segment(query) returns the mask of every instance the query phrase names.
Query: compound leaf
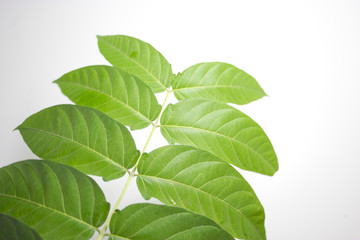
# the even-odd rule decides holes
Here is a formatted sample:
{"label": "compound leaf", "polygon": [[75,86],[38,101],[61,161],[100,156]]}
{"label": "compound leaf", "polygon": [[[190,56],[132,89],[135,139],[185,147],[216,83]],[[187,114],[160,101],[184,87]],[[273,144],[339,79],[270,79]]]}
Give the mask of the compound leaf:
{"label": "compound leaf", "polygon": [[131,205],[120,211],[116,211],[112,217],[110,227],[111,235],[110,239],[113,240],[127,239],[134,240],[141,240],[145,239],[150,240],[218,240],[229,240],[234,239],[217,224],[208,218],[192,213],[181,208],[169,206],[143,203]]}
{"label": "compound leaf", "polygon": [[42,240],[42,239],[38,233],[34,230],[29,227],[25,224],[14,218],[4,214],[0,213],[0,239],[7,240],[5,239],[12,240]]}
{"label": "compound leaf", "polygon": [[150,153],[144,156],[138,167],[139,174],[137,181],[138,188],[145,199],[152,197],[156,198],[168,205],[175,205],[205,216],[216,222],[234,237],[244,239],[265,239],[264,218],[264,210],[254,192],[250,186],[236,170],[227,163],[221,160],[214,155],[207,152],[190,146],[174,145],[170,145],[157,149]]}
{"label": "compound leaf", "polygon": [[172,72],[171,66],[165,58],[154,48],[149,44],[138,39],[132,37],[121,35],[114,35],[112,36],[98,36],[98,44],[100,51],[103,55],[111,64],[136,76],[143,81],[156,93],[165,91],[167,87],[169,87],[174,76]]}
{"label": "compound leaf", "polygon": [[0,169],[0,211],[19,220],[38,232],[43,239],[62,239],[89,239],[97,228],[103,224],[109,211],[109,205],[106,201],[103,193],[95,181],[81,172],[69,166],[54,162],[45,160],[25,160],[27,161],[18,162]]}
{"label": "compound leaf", "polygon": [[277,158],[272,145],[269,139],[259,125],[246,115],[238,110],[226,104],[214,101],[203,99],[188,99],[180,102],[174,105],[169,105],[165,110],[161,118],[161,131],[164,137],[171,143],[177,143],[195,146],[210,152],[222,159],[241,168],[252,171],[268,175],[272,175],[277,171],[278,167]]}
{"label": "compound leaf", "polygon": [[41,158],[63,163],[74,167],[88,174],[102,176],[105,181],[111,180],[123,176],[127,170],[133,166],[139,154],[137,150],[133,139],[130,133],[125,126],[99,111],[88,107],[72,105],[58,105],[43,110],[29,117],[17,128],[20,132],[28,146],[35,154]]}
{"label": "compound leaf", "polygon": [[117,68],[109,66],[100,66],[90,66],[71,71],[55,81],[59,86],[64,94],[72,101],[77,104],[94,108],[99,110],[125,125],[130,126],[131,129],[139,129],[147,127],[159,115],[161,107],[158,103],[153,91],[139,79]]}
{"label": "compound leaf", "polygon": [[204,63],[199,63],[188,68],[175,78],[172,84],[174,93],[177,99],[180,100],[192,98],[202,98],[220,101],[225,103],[246,104],[258,99],[266,95],[264,91],[253,77],[236,67],[230,64],[219,62],[208,62]]}

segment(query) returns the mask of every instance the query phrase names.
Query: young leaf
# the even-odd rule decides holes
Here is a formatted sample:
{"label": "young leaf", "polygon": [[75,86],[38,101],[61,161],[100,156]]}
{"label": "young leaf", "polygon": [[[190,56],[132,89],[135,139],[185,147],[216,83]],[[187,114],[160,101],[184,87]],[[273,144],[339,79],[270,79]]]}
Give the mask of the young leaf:
{"label": "young leaf", "polygon": [[203,99],[188,99],[180,102],[174,105],[169,105],[165,110],[161,118],[161,131],[164,137],[171,143],[177,143],[195,146],[210,152],[222,159],[241,168],[252,171],[268,175],[272,175],[277,171],[278,167],[277,158],[272,145],[269,139],[259,125],[246,115],[238,110],[226,104],[214,101]]}
{"label": "young leaf", "polygon": [[0,213],[0,239],[7,240],[42,240],[42,239],[38,233],[29,227],[25,224],[14,218],[4,214]]}
{"label": "young leaf", "polygon": [[258,99],[266,95],[265,93],[254,78],[245,72],[230,64],[219,62],[209,62],[205,63],[200,63],[190,67],[184,71],[174,80],[172,84],[175,96],[179,100],[194,98],[202,98],[220,101],[225,103],[246,104]]}
{"label": "young leaf", "polygon": [[127,170],[133,166],[139,154],[137,150],[133,139],[129,131],[121,124],[100,111],[87,107],[72,105],[58,105],[43,110],[31,116],[27,119],[17,128],[20,132],[28,146],[35,154],[41,158],[63,163],[74,167],[88,174],[102,176],[105,181],[111,180],[123,176]]}
{"label": "young leaf", "polygon": [[106,201],[103,193],[94,180],[72,167],[49,161],[43,160],[27,160],[4,167],[0,169],[0,211],[17,219],[24,223],[38,232],[43,239],[62,239],[89,239],[97,228],[102,225],[109,211],[109,205]]}
{"label": "young leaf", "polygon": [[148,204],[133,204],[120,211],[116,211],[112,217],[110,227],[111,235],[110,239],[113,240],[127,239],[132,240],[141,240],[145,239],[150,240],[185,240],[230,240],[234,238],[226,232],[214,222],[207,218],[187,211],[181,208],[162,205]]}
{"label": "young leaf", "polygon": [[174,76],[172,72],[171,66],[161,54],[149,44],[138,39],[132,37],[121,35],[115,35],[113,36],[98,36],[98,44],[100,51],[103,55],[111,64],[124,70],[136,76],[147,84],[155,93],[165,91],[167,87],[169,87]]}
{"label": "young leaf", "polygon": [[131,129],[139,129],[147,127],[152,121],[156,119],[160,112],[161,107],[158,103],[153,91],[139,79],[119,69],[109,66],[88,66],[70,72],[64,75],[59,79],[55,81],[59,86],[64,94],[72,101],[77,104],[95,108],[107,114],[111,117],[125,125],[130,126]]}
{"label": "young leaf", "polygon": [[175,205],[205,216],[211,219],[217,223],[236,238],[255,239],[265,239],[264,218],[264,213],[263,208],[250,186],[235,169],[215,156],[205,151],[190,146],[174,145],[170,145],[158,149],[144,156],[138,167],[139,174],[137,181],[138,188],[145,199],[152,197],[156,198],[168,205]]}

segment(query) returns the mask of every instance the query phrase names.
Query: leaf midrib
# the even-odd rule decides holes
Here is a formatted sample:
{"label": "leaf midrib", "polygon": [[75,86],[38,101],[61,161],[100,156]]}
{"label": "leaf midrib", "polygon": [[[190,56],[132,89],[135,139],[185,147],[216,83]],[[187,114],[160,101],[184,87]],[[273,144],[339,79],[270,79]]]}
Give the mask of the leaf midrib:
{"label": "leaf midrib", "polygon": [[98,228],[89,224],[90,223],[84,222],[84,221],[74,217],[70,215],[68,215],[64,212],[62,212],[56,209],[51,208],[45,205],[43,205],[39,203],[30,201],[29,199],[22,198],[15,196],[2,193],[0,193],[0,196],[2,196],[14,199],[20,201],[26,202],[37,206],[57,213],[69,218],[80,223],[89,227],[96,231],[98,231]]}
{"label": "leaf midrib", "polygon": [[[224,137],[230,140],[241,144],[247,147],[254,153],[259,157],[266,163],[270,166],[273,171],[276,171],[276,169],[272,166],[270,162],[268,161],[261,155],[257,152],[251,147],[249,145],[234,138],[232,138],[228,136],[217,132],[213,132],[209,130],[195,127],[191,126],[186,126],[168,125],[160,125],[160,127],[179,128],[193,129],[196,130],[205,132],[223,137]],[[229,160],[231,160],[230,158]]]}
{"label": "leaf midrib", "polygon": [[139,173],[138,176],[141,177],[146,177],[151,178],[162,181],[168,182],[174,184],[176,184],[187,187],[191,189],[205,194],[211,197],[220,201],[231,208],[232,209],[233,209],[245,218],[255,230],[258,235],[261,236],[263,236],[262,235],[254,225],[244,214],[244,213],[239,210],[224,200],[220,198],[202,190],[186,184],[179,182],[174,181],[170,179],[161,178],[159,177],[142,174]]}
{"label": "leaf midrib", "polygon": [[35,128],[25,127],[20,126],[18,129],[25,129],[37,131],[41,132],[45,134],[51,135],[65,140],[81,146],[93,152],[102,157],[104,158],[102,159],[120,168],[125,171],[128,171],[128,169],[123,166],[112,160],[108,157],[99,152],[98,152],[91,148],[81,143],[57,134],[40,129]]}
{"label": "leaf midrib", "polygon": [[[157,223],[157,222],[161,221],[166,218],[176,215],[185,213],[187,212],[174,212],[174,213],[167,215],[161,217],[153,220],[153,221],[145,225],[136,231],[137,232],[132,233],[130,237],[133,237],[140,232],[152,225]],[[137,213],[138,212],[134,212],[133,215],[132,215],[124,221],[122,223],[124,227],[124,225],[126,226],[127,221]],[[129,239],[128,238],[118,235],[112,234],[111,235],[120,237],[125,239]],[[137,210],[140,211],[144,210],[144,208],[143,208],[141,209]],[[167,238],[174,236],[175,234],[172,235]],[[129,240],[131,240],[130,238]]]}
{"label": "leaf midrib", "polygon": [[106,236],[112,237],[118,239],[120,238],[122,240],[131,240],[131,239],[121,236],[110,233],[109,233],[105,235],[108,235]]}
{"label": "leaf midrib", "polygon": [[[77,83],[69,82],[65,81],[62,83],[64,83],[81,86],[81,87],[86,88],[90,90],[92,90],[98,93],[106,96],[117,102],[126,107],[131,111],[135,113],[135,114],[139,116],[143,119],[146,120],[147,123],[151,123],[152,121],[152,120],[148,118],[139,111],[138,111],[129,105],[128,105],[124,102],[114,97],[113,96],[106,93],[100,91],[96,89]],[[61,83],[60,81],[59,83]]]}
{"label": "leaf midrib", "polygon": [[165,89],[167,88],[162,82],[149,71],[145,67],[128,56],[123,52],[109,43],[110,42],[105,41],[104,39],[100,37],[101,40],[111,48],[122,55],[126,57],[126,59],[130,60],[131,62],[135,63],[144,71],[149,75]]}
{"label": "leaf midrib", "polygon": [[[173,92],[190,89],[203,88],[219,88],[217,87],[224,88],[229,88],[233,89],[234,88],[241,89],[256,90],[256,89],[250,87],[238,86],[222,85],[204,85],[200,86],[189,86],[178,88],[176,88],[172,90]],[[256,91],[258,92],[262,92],[258,90]]]}

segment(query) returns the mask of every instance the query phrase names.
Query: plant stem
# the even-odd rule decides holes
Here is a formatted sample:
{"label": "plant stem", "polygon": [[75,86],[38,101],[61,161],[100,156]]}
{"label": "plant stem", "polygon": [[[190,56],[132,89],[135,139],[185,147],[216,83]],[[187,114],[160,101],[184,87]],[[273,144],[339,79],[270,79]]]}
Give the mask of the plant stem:
{"label": "plant stem", "polygon": [[110,223],[111,217],[115,211],[118,207],[120,203],[124,196],[127,189],[128,188],[131,181],[134,176],[134,172],[131,172],[120,195],[117,201],[111,211],[107,218],[103,228],[100,233],[97,239],[98,240],[104,239],[103,238]]}
{"label": "plant stem", "polygon": [[114,212],[115,212],[123,198],[125,194],[125,193],[129,186],[131,181],[135,174],[139,163],[142,156],[145,152],[155,131],[155,130],[158,126],[158,123],[163,112],[165,110],[167,98],[172,91],[168,89],[167,88],[167,93],[164,99],[161,110],[158,117],[157,118],[153,124],[153,125],[152,129],[144,146],[133,168],[129,174],[128,178],[122,191],[119,197],[107,218],[104,225],[97,238],[97,240],[102,240],[110,224],[111,218]]}
{"label": "plant stem", "polygon": [[144,146],[142,151],[141,152],[139,157],[133,169],[134,174],[136,170],[142,156],[145,152],[156,128],[158,127],[158,123],[166,106],[166,102],[170,93],[171,93],[171,90],[167,89],[167,93],[164,99],[161,110],[158,117],[157,118],[154,123],[152,129],[148,138]]}

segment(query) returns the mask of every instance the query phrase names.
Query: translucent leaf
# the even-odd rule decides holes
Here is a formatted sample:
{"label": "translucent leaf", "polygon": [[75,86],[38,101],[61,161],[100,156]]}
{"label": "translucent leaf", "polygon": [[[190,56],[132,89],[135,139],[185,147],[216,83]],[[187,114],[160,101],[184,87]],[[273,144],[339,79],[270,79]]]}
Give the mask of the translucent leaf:
{"label": "translucent leaf", "polygon": [[38,233],[29,227],[25,224],[14,218],[4,214],[0,213],[0,239],[7,240],[42,240],[42,239]]}
{"label": "translucent leaf", "polygon": [[259,125],[246,115],[238,110],[226,104],[214,101],[203,99],[188,99],[180,102],[174,105],[169,105],[165,110],[161,118],[161,131],[165,138],[171,143],[177,143],[195,146],[210,152],[222,159],[241,168],[252,171],[268,175],[272,175],[277,171],[278,167],[277,158],[272,145],[269,139]]}
{"label": "translucent leaf", "polygon": [[43,110],[29,117],[17,128],[20,132],[28,146],[35,154],[41,158],[63,163],[74,167],[86,173],[103,177],[106,181],[118,178],[124,175],[126,171],[134,165],[139,153],[136,149],[134,141],[129,131],[121,124],[98,110],[86,107],[73,105],[58,105]]}
{"label": "translucent leaf", "polygon": [[265,239],[264,218],[264,210],[254,192],[249,185],[235,169],[215,156],[205,151],[190,146],[174,145],[170,145],[158,149],[144,156],[138,167],[139,174],[137,181],[138,188],[145,199],[152,197],[156,198],[168,205],[172,205],[184,208],[198,214],[204,215],[217,223],[236,238],[255,239]]}
{"label": "translucent leaf", "polygon": [[89,239],[97,228],[103,224],[109,211],[109,205],[106,201],[104,195],[98,185],[89,177],[74,168],[54,162],[43,160],[26,160],[28,161],[18,162],[0,169],[0,211],[19,220],[38,232],[43,239],[60,240],[69,239]]}
{"label": "translucent leaf", "polygon": [[200,63],[190,67],[184,71],[174,80],[172,84],[175,96],[179,100],[194,98],[202,98],[220,101],[225,103],[246,104],[267,95],[265,93],[254,78],[245,72],[230,64],[219,62],[208,62],[206,63]]}
{"label": "translucent leaf", "polygon": [[161,107],[158,103],[153,91],[139,79],[119,69],[108,66],[88,66],[70,72],[64,75],[59,79],[55,81],[59,86],[64,94],[75,103],[81,105],[95,108],[106,113],[111,117],[125,125],[130,126],[131,129],[138,129],[147,127],[152,121],[156,119],[160,112]]}
{"label": "translucent leaf", "polygon": [[98,44],[100,51],[103,55],[111,64],[136,76],[147,84],[155,93],[165,91],[167,87],[169,87],[174,76],[171,69],[171,65],[167,61],[158,51],[149,44],[138,39],[132,37],[121,35],[115,35],[113,36],[98,36]]}
{"label": "translucent leaf", "polygon": [[135,204],[129,206],[122,210],[115,212],[112,217],[110,227],[111,235],[110,239],[115,240],[126,239],[137,240],[141,240],[145,239],[150,240],[219,240],[228,240],[235,239],[215,223],[209,219],[204,217],[187,211],[181,208],[162,205],[148,204]]}

